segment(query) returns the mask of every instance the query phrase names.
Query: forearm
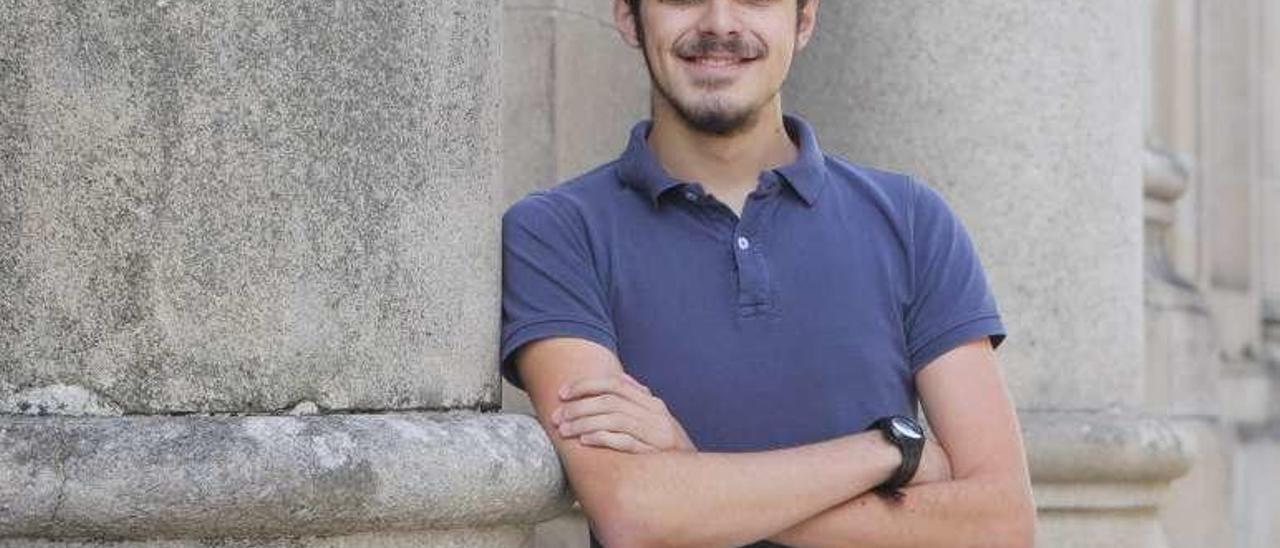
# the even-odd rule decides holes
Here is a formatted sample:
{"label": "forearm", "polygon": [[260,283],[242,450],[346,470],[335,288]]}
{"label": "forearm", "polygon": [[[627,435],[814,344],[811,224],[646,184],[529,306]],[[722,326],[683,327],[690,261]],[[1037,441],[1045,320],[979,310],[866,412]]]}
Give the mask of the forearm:
{"label": "forearm", "polygon": [[700,546],[747,544],[775,534],[865,491],[885,480],[899,464],[898,450],[886,443],[878,433],[861,433],[804,446],[754,453],[662,453],[631,455],[625,466],[620,467],[613,489],[611,520],[595,519],[598,531],[621,545]]}
{"label": "forearm", "polygon": [[771,538],[775,542],[797,547],[857,546],[862,547],[897,547],[1032,546],[1034,539],[1034,509],[1029,486],[1017,480],[993,481],[981,477],[908,486],[905,497],[897,502],[889,501],[873,493],[867,493],[822,512]]}

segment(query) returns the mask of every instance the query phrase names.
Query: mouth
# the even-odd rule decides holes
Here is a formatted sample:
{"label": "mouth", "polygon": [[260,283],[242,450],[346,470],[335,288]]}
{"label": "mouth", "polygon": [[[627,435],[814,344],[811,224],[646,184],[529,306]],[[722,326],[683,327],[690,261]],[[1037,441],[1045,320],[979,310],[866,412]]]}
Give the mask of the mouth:
{"label": "mouth", "polygon": [[702,76],[730,76],[758,60],[758,58],[719,54],[709,54],[707,55],[679,56],[679,60],[695,74]]}

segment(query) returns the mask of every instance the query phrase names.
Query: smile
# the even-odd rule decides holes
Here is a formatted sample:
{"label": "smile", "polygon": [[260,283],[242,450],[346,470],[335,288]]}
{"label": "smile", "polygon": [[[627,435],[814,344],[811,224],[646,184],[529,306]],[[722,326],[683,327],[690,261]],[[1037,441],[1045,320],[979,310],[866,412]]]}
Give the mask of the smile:
{"label": "smile", "polygon": [[686,57],[680,57],[680,60],[696,74],[705,75],[728,75],[738,71],[756,60],[752,58],[744,58],[733,56],[724,56],[708,55],[710,56]]}

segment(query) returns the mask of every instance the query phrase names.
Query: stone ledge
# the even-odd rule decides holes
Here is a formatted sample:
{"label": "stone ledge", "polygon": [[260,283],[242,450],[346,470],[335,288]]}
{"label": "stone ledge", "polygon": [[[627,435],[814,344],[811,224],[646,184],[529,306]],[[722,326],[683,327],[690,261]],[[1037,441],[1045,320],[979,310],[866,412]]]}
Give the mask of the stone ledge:
{"label": "stone ledge", "polygon": [[1166,484],[1189,471],[1194,458],[1194,441],[1177,430],[1172,423],[1159,417],[1106,412],[1072,412],[1020,410],[1019,415],[1029,462],[1031,478],[1035,484]]}
{"label": "stone ledge", "polygon": [[216,539],[127,540],[115,541],[83,540],[11,539],[0,539],[0,548],[473,548],[477,547],[496,548],[504,547],[519,548],[533,548],[532,527],[528,525],[478,529],[440,530],[425,532],[376,534],[368,533],[337,537],[295,537],[271,539]]}
{"label": "stone ledge", "polygon": [[450,412],[361,415],[212,417],[208,416],[44,417],[0,416],[0,537],[125,540],[331,536],[533,524],[564,512],[572,504],[559,460],[543,430],[530,416]]}

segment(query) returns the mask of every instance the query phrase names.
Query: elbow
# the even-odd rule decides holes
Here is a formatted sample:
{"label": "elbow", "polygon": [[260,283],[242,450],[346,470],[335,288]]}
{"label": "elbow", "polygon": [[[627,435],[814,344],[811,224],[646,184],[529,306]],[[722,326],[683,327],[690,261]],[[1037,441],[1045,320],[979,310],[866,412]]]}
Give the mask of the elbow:
{"label": "elbow", "polygon": [[1037,521],[1035,505],[1028,493],[1026,498],[1021,500],[1006,512],[1002,513],[995,524],[993,524],[992,538],[997,539],[996,543],[984,543],[983,546],[998,546],[1008,548],[1031,548],[1035,546]]}
{"label": "elbow", "polygon": [[1011,536],[1012,540],[1011,546],[1018,548],[1033,548],[1036,543],[1036,512],[1034,503],[1029,503],[1028,508],[1017,516],[1015,530]]}
{"label": "elbow", "polygon": [[662,526],[671,522],[659,516],[661,501],[653,500],[653,493],[645,489],[646,483],[620,478],[609,487],[607,495],[599,498],[593,508],[585,508],[591,519],[592,529],[603,545],[613,548],[649,548],[677,546],[673,541],[678,535]]}

